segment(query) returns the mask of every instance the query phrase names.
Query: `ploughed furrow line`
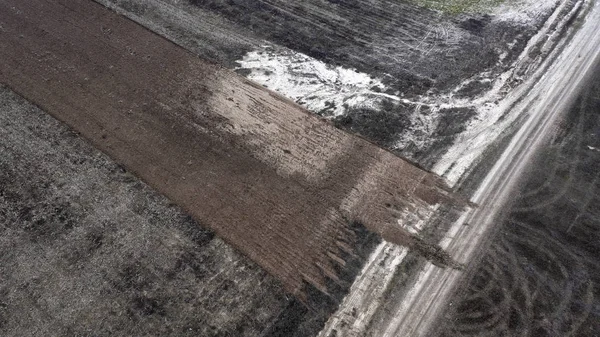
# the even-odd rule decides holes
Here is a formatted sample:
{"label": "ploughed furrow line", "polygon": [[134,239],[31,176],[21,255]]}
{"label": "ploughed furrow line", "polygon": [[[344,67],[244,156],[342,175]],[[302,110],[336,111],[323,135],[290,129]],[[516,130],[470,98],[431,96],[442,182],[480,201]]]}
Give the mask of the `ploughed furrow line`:
{"label": "ploughed furrow line", "polygon": [[380,237],[394,243],[419,247],[423,244],[396,224],[396,215],[443,202],[464,205],[453,196],[440,178],[360,138],[348,134],[313,116],[292,102],[244,79],[232,72],[202,60],[157,35],[93,2],[83,0],[33,1],[0,0],[0,80],[79,132],[96,146],[180,205],[197,220],[244,253],[281,281],[285,288],[306,303],[314,292],[341,298],[368,252],[362,249]]}

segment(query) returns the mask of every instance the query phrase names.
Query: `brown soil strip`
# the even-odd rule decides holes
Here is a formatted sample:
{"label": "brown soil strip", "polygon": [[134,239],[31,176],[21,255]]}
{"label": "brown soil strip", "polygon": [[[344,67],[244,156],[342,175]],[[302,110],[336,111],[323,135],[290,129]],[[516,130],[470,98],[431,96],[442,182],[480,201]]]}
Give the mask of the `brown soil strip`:
{"label": "brown soil strip", "polygon": [[206,62],[136,24],[90,1],[81,0],[31,1],[0,0],[0,80],[85,136],[96,146],[183,207],[201,223],[209,227],[283,282],[287,289],[302,298],[306,282],[327,294],[330,281],[339,282],[339,271],[345,264],[344,256],[352,256],[357,236],[349,223],[359,222],[388,240],[401,244],[413,245],[411,237],[396,225],[395,214],[452,199],[441,179],[363,140],[340,131],[291,102],[220,67]]}

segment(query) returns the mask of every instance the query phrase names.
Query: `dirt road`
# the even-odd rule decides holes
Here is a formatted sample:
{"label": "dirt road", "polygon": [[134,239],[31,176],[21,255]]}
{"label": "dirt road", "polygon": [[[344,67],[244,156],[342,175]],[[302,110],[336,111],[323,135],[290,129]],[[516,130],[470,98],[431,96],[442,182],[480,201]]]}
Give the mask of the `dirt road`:
{"label": "dirt road", "polygon": [[[474,194],[472,200],[480,204],[479,208],[466,214],[453,226],[448,235],[442,242],[442,246],[460,261],[467,263],[476,257],[481,241],[485,239],[494,225],[496,219],[519,180],[520,175],[557,119],[569,106],[598,60],[600,53],[600,5],[593,4],[585,20],[553,63],[525,98],[514,107],[527,113],[528,117]],[[428,331],[440,312],[445,306],[445,301],[462,279],[462,274],[456,271],[437,268],[428,264],[421,272],[418,281],[408,294],[398,311],[395,319],[389,323],[383,335],[388,336],[428,336]]]}

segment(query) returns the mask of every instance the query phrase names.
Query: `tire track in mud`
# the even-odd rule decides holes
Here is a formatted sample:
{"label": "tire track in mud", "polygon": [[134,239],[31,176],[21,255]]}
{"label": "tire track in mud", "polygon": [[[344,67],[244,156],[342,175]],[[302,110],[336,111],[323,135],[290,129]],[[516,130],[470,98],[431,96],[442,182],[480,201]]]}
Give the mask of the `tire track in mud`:
{"label": "tire track in mud", "polygon": [[[591,278],[586,267],[568,246],[556,241],[538,240],[538,236],[547,234],[533,229],[526,223],[510,220],[507,227],[502,233],[503,238],[492,245],[480,269],[471,281],[467,297],[456,304],[449,319],[453,326],[440,336],[567,336],[576,333],[591,312],[592,303],[596,300]],[[529,252],[534,258],[525,257],[524,252]],[[579,310],[571,308],[581,306]]]}
{"label": "tire track in mud", "polygon": [[[599,180],[600,154],[587,146],[600,143],[600,82],[598,74],[593,84],[581,95],[579,103],[555,132],[552,142],[543,149],[538,157],[500,230],[493,239],[485,256],[464,289],[451,303],[445,317],[446,326],[439,336],[589,336],[600,333],[600,297],[600,262],[597,258],[600,247],[600,218],[595,213],[600,197]],[[555,174],[565,163],[570,163],[567,176]]]}
{"label": "tire track in mud", "polygon": [[[589,11],[579,28],[571,34],[569,40],[564,47],[559,49],[552,62],[545,70],[537,84],[532,87],[528,95],[515,106],[512,110],[526,111],[529,115],[489,171],[473,195],[473,200],[481,206],[472,212],[468,212],[454,223],[441,243],[460,262],[478,263],[482,252],[483,243],[489,243],[489,236],[497,231],[497,222],[499,217],[505,214],[505,207],[517,198],[513,192],[520,189],[522,177],[539,151],[549,140],[547,136],[555,131],[559,119],[569,110],[598,63],[600,52],[592,41],[596,41],[599,37],[596,33],[600,23],[597,19],[600,14],[600,7],[590,2]],[[409,291],[395,317],[391,319],[385,333],[389,336],[404,335],[419,336],[431,336],[431,329],[441,329],[443,325],[438,324],[434,325],[434,320],[445,311],[446,305],[465,278],[461,273],[436,269],[427,264],[419,274],[420,278]],[[558,219],[561,224],[573,219]],[[561,210],[564,218],[566,213]]]}
{"label": "tire track in mud", "polygon": [[[542,208],[554,203],[566,193],[573,182],[575,172],[581,161],[580,159],[581,155],[583,138],[583,125],[585,118],[586,101],[585,100],[579,105],[578,121],[575,127],[575,132],[565,137],[576,138],[571,142],[563,140],[557,150],[559,157],[570,157],[565,161],[555,161],[551,163],[550,173],[546,175],[546,179],[536,187],[522,192],[519,197],[522,203],[526,204],[529,199],[535,200],[534,205],[515,205],[512,211],[520,211],[522,212]],[[562,187],[556,192],[549,195],[543,196],[544,200],[537,200],[536,196],[546,194],[548,189],[556,186],[559,183]],[[557,174],[563,166],[567,166],[567,180],[562,179]],[[586,90],[585,96],[589,96],[589,90]],[[560,135],[555,136],[560,138]]]}

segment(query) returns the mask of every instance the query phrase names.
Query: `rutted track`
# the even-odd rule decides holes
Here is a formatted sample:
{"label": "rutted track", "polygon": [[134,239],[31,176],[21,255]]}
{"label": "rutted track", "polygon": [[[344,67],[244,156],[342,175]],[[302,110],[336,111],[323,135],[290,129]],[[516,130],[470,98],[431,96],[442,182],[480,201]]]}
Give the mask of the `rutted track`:
{"label": "rutted track", "polygon": [[526,172],[524,182],[514,195],[515,202],[509,207],[510,213],[499,225],[501,229],[490,238],[490,247],[468,283],[461,286],[462,291],[452,298],[453,305],[449,306],[440,330],[443,336],[594,336],[600,331],[599,300],[600,263],[598,259],[600,219],[599,214],[600,151],[595,150],[600,142],[600,75],[596,73],[592,82],[581,94],[578,103],[560,123]]}
{"label": "rutted track", "polygon": [[[472,200],[481,206],[477,209],[464,215],[453,227],[441,244],[460,261],[468,264],[478,251],[479,243],[485,239],[492,229],[498,213],[507,202],[523,170],[558,117],[568,108],[589,72],[597,62],[600,42],[600,7],[596,4],[591,4],[592,8],[581,27],[575,34],[556,61],[522,101],[513,109],[520,109],[527,112],[529,116],[475,193]],[[425,336],[447,300],[461,279],[461,273],[456,271],[440,269],[428,264],[421,272],[419,280],[407,296],[397,314],[397,319],[390,322],[385,332],[385,336]]]}

